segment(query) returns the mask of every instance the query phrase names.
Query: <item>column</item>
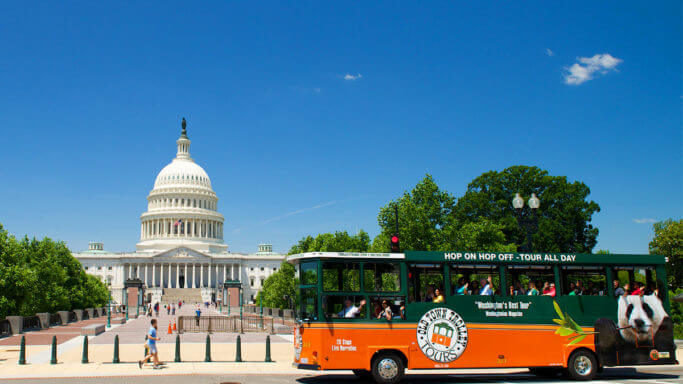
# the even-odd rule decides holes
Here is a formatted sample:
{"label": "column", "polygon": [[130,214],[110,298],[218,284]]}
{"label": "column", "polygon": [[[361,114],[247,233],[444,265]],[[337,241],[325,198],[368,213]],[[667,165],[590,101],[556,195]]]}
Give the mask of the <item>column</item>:
{"label": "column", "polygon": [[179,283],[180,271],[180,264],[178,263],[176,263],[176,288],[178,288],[180,287]]}
{"label": "column", "polygon": [[195,284],[196,270],[196,265],[194,262],[192,265],[192,283],[191,288],[195,288]]}
{"label": "column", "polygon": [[200,288],[203,288],[204,286],[204,281],[203,266],[204,265],[200,264]]}
{"label": "column", "polygon": [[172,274],[171,276],[172,270],[172,264],[169,263],[168,266],[168,288],[172,288]]}
{"label": "column", "polygon": [[145,267],[144,280],[144,285],[147,285],[148,287],[148,265],[149,264],[145,263]]}
{"label": "column", "polygon": [[227,279],[227,264],[223,264],[223,281],[224,283]]}
{"label": "column", "polygon": [[210,263],[207,267],[208,279],[208,287],[211,288],[212,286],[212,271],[213,267]]}
{"label": "column", "polygon": [[154,267],[156,266],[153,262],[152,265],[152,282],[151,286],[154,287],[156,287],[156,279],[155,272],[156,268]]}
{"label": "column", "polygon": [[185,263],[184,266],[184,284],[187,289],[189,286],[188,272],[187,263]]}
{"label": "column", "polygon": [[145,224],[141,223],[140,233],[140,237],[143,238],[143,233],[144,233],[143,231],[144,225]]}
{"label": "column", "polygon": [[231,273],[230,271],[231,276],[231,280],[236,280],[234,274],[234,266],[236,265],[232,264],[231,265],[231,269],[230,267]]}

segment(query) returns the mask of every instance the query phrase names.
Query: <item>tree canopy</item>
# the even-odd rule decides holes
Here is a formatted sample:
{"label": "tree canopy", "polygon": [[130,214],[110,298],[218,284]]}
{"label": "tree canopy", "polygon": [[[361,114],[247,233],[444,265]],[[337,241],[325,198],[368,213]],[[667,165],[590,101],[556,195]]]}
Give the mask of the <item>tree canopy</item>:
{"label": "tree canopy", "polygon": [[461,224],[476,222],[485,219],[500,225],[507,242],[522,245],[525,240],[525,232],[517,223],[511,201],[516,193],[527,199],[534,192],[540,200],[540,207],[537,211],[538,219],[538,231],[533,236],[533,250],[547,252],[567,252],[590,253],[597,241],[598,229],[592,226],[591,222],[593,214],[601,210],[596,202],[587,199],[591,191],[582,181],[569,182],[565,176],[553,176],[541,168],[518,165],[507,168],[501,171],[489,171],[476,178],[469,184],[465,193],[457,202],[454,212],[455,220]]}
{"label": "tree canopy", "polygon": [[361,229],[357,235],[349,235],[347,231],[338,231],[334,233],[325,233],[319,234],[314,237],[309,235],[303,238],[289,250],[288,254],[294,254],[308,252],[367,252],[370,248],[370,239],[368,234]]}
{"label": "tree canopy", "polygon": [[41,240],[24,238],[20,241],[8,233],[0,223],[0,293],[0,318],[10,315],[18,315],[27,316],[42,312],[52,313],[62,310],[79,309],[105,305],[109,296],[107,287],[95,277],[86,274],[63,242],[56,242],[48,238]]}
{"label": "tree canopy", "polygon": [[256,303],[262,300],[262,304],[266,307],[274,308],[289,309],[290,304],[287,299],[295,300],[298,282],[295,276],[295,270],[294,266],[284,261],[279,270],[267,278],[264,282],[263,289],[257,294]]}
{"label": "tree canopy", "polygon": [[653,224],[654,230],[654,236],[652,240],[649,244],[649,249],[651,254],[665,255],[669,260],[666,265],[669,287],[673,290],[683,287],[683,219],[676,221],[669,219],[664,221]]}
{"label": "tree canopy", "polygon": [[456,198],[446,191],[440,189],[431,175],[427,174],[410,192],[406,191],[399,199],[390,202],[379,210],[378,222],[382,232],[373,240],[372,250],[378,252],[389,252],[389,238],[396,231],[395,216],[395,207],[398,207],[398,226],[401,249],[410,250],[443,251],[448,250],[484,250],[504,252],[512,251],[516,249],[515,245],[510,243],[502,231],[503,226],[491,220],[484,218],[470,222],[459,222],[455,214],[456,204]]}

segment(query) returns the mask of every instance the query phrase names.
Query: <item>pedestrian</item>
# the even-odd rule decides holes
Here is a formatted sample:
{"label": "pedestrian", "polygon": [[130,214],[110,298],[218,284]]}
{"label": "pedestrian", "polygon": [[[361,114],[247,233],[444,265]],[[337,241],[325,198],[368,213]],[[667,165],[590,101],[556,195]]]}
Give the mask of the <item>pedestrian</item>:
{"label": "pedestrian", "polygon": [[176,312],[176,308],[174,303],[172,306],[172,315],[175,316]]}
{"label": "pedestrian", "polygon": [[159,303],[157,303],[159,302],[155,303],[154,308],[155,312],[155,316],[158,317],[159,315]]}
{"label": "pedestrian", "polygon": [[196,316],[196,323],[197,327],[199,327],[201,312],[200,306],[198,304],[195,312]]}
{"label": "pedestrian", "polygon": [[167,315],[170,315],[170,303],[169,305],[165,305],[166,309]]}
{"label": "pedestrian", "polygon": [[158,353],[156,343],[161,338],[157,337],[157,319],[152,319],[150,328],[147,335],[147,346],[149,349],[149,354],[147,354],[143,360],[138,361],[139,367],[141,369],[143,364],[147,362],[151,359],[153,359],[153,368],[156,369],[161,365],[158,358]]}

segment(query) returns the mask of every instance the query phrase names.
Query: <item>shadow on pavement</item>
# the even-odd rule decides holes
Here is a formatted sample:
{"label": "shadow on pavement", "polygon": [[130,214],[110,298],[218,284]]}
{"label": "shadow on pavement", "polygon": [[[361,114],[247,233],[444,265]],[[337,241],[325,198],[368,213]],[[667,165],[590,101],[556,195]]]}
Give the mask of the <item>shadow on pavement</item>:
{"label": "shadow on pavement", "polygon": [[[458,374],[451,371],[449,373],[439,374],[420,374],[411,373],[407,374],[401,383],[407,384],[410,383],[426,383],[430,384],[445,383],[480,383],[513,382],[531,382],[542,383],[563,382],[574,381],[570,378],[565,376],[557,376],[556,378],[538,377],[528,373],[500,374]],[[629,380],[633,381],[642,380],[653,380],[676,379],[680,378],[679,375],[667,373],[643,372],[639,372],[633,368],[606,368],[604,372],[596,376],[595,380]],[[301,378],[296,381],[303,384],[316,384],[375,383],[370,379],[360,379],[353,375],[341,375],[327,374]]]}

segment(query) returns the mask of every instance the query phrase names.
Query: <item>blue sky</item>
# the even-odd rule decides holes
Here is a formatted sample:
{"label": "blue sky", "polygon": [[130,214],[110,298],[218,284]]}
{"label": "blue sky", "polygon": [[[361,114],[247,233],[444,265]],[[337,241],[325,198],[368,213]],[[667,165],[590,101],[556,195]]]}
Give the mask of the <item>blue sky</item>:
{"label": "blue sky", "polygon": [[475,176],[517,164],[534,165],[587,184],[603,210],[593,218],[600,231],[598,247],[617,252],[646,253],[653,220],[682,217],[681,19],[680,2],[588,2],[554,3],[478,2],[471,8],[464,2],[295,2],[287,4],[264,1],[136,4],[85,2],[53,3],[5,2],[0,8],[0,164],[0,222],[13,234],[62,239],[74,250],[86,249],[89,240],[103,241],[109,251],[133,251],[139,236],[139,215],[146,210],[146,197],[159,170],[173,158],[182,116],[187,118],[193,158],[205,168],[219,197],[219,211],[226,217],[225,238],[232,251],[255,251],[258,243],[269,242],[282,252],[304,235],[343,229],[353,232],[360,227],[376,235],[378,209],[431,172],[440,186],[459,197]]}

